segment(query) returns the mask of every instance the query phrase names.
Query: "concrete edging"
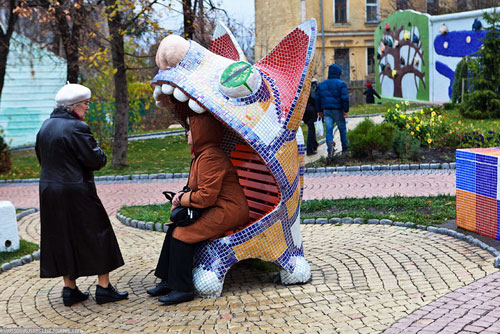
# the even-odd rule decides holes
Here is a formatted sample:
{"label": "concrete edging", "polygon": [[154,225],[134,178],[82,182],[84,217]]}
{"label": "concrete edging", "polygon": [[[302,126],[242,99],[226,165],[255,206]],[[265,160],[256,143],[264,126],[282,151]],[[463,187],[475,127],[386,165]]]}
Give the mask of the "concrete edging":
{"label": "concrete edging", "polygon": [[[487,251],[494,256],[494,260],[493,264],[495,268],[500,268],[500,251],[471,236],[467,236],[461,233],[449,229],[436,227],[432,226],[418,225],[412,222],[405,222],[393,221],[389,219],[370,219],[346,217],[342,218],[333,217],[331,218],[320,218],[302,219],[300,220],[301,224],[315,224],[322,225],[329,224],[333,225],[338,224],[357,224],[386,225],[410,228],[414,228],[434,233],[447,235],[466,242]],[[168,229],[168,225],[166,224],[138,221],[117,213],[116,218],[122,223],[127,226],[147,230],[157,231],[166,233]]]}
{"label": "concrete edging", "polygon": [[[9,262],[5,263],[0,266],[0,274],[15,267],[17,267],[31,262],[40,259],[40,251],[38,248],[38,250],[34,252],[31,254],[25,255],[20,258],[12,260]],[[37,212],[39,210],[36,208],[31,208],[27,210],[20,213],[16,215],[16,221],[18,221],[22,218],[30,214]]]}

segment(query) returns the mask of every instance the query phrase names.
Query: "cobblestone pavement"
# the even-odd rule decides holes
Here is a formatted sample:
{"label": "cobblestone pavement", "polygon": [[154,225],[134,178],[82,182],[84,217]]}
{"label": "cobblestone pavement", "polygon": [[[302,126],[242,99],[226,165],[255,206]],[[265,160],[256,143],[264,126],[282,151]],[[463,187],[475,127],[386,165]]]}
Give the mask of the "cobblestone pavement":
{"label": "cobblestone pavement", "polygon": [[[35,261],[0,274],[0,328],[20,327],[27,328],[80,328],[84,333],[161,332],[167,331],[193,333],[364,333],[500,333],[500,273],[492,265],[493,257],[484,250],[448,236],[415,229],[378,225],[301,225],[305,251],[312,270],[312,280],[309,284],[287,287],[273,284],[274,272],[263,272],[244,264],[235,265],[226,278],[222,297],[215,299],[199,299],[176,306],[163,306],[144,292],[156,283],[153,272],[164,235],[160,233],[128,227],[111,218],[126,264],[111,274],[111,280],[119,288],[130,292],[130,300],[98,306],[94,299],[96,277],[78,279],[79,288],[92,294],[90,300],[65,308],[61,301],[62,279],[39,279],[39,263]],[[329,198],[401,195],[418,195],[444,193],[454,194],[455,188],[455,174],[451,171],[438,174],[423,173],[364,175],[356,174],[331,177],[306,177],[305,198]],[[161,190],[182,188],[186,180],[181,179],[169,182],[98,184],[98,192],[109,214],[113,216],[122,205],[164,202]],[[12,201],[16,207],[38,205],[37,185],[0,186],[0,199]],[[39,243],[39,214],[34,214],[21,219],[19,231],[20,238]]]}

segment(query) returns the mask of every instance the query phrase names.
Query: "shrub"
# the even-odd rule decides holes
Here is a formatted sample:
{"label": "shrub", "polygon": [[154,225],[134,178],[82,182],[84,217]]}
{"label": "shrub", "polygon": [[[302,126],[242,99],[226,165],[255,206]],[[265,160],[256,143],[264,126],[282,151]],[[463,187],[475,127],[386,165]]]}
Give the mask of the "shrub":
{"label": "shrub", "polygon": [[11,161],[11,155],[9,150],[8,149],[8,145],[6,144],[4,139],[0,131],[0,173],[6,172],[10,170],[12,166]]}
{"label": "shrub", "polygon": [[374,150],[384,153],[390,149],[392,144],[392,138],[396,127],[392,124],[384,123],[376,125],[371,119],[365,119],[354,129],[348,132],[348,138],[353,156],[358,158],[367,157],[372,158]]}
{"label": "shrub", "polygon": [[459,105],[459,111],[461,115],[467,118],[474,119],[500,118],[500,95],[490,90],[479,90],[465,95],[464,103]]}
{"label": "shrub", "polygon": [[421,153],[421,149],[420,142],[407,131],[398,129],[394,134],[392,145],[393,149],[397,156],[401,159],[407,159],[416,161],[420,160]]}

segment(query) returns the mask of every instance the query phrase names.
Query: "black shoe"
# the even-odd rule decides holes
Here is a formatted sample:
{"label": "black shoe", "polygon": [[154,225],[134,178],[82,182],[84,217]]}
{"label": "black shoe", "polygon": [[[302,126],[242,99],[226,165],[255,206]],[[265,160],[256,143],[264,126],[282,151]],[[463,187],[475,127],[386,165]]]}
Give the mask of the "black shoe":
{"label": "black shoe", "polygon": [[158,300],[162,303],[166,305],[172,305],[184,302],[190,301],[194,299],[194,293],[193,291],[189,292],[186,292],[173,290],[167,295],[159,298]]}
{"label": "black shoe", "polygon": [[311,152],[307,152],[306,155],[308,156],[312,155],[317,154],[317,151],[315,150]]}
{"label": "black shoe", "polygon": [[163,280],[161,282],[156,285],[156,287],[152,288],[147,290],[147,293],[152,296],[162,296],[167,294],[173,290],[167,287],[167,281]]}
{"label": "black shoe", "polygon": [[78,302],[84,301],[84,300],[88,299],[90,293],[86,292],[82,292],[76,287],[73,289],[69,287],[64,287],[62,293],[63,302],[65,306],[70,306]]}
{"label": "black shoe", "polygon": [[104,288],[98,285],[96,287],[96,291],[95,295],[97,304],[101,304],[127,299],[128,297],[128,292],[120,292],[109,283],[108,287]]}

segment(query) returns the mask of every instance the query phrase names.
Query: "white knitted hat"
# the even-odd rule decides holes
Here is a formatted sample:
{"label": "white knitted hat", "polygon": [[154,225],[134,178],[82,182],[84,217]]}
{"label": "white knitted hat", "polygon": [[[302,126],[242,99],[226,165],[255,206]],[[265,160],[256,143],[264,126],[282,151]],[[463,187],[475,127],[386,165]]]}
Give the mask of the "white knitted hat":
{"label": "white knitted hat", "polygon": [[57,105],[64,105],[68,106],[91,98],[91,93],[90,89],[82,85],[78,84],[67,84],[61,88],[56,95],[55,98]]}

